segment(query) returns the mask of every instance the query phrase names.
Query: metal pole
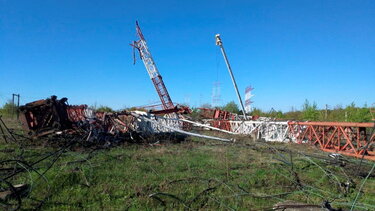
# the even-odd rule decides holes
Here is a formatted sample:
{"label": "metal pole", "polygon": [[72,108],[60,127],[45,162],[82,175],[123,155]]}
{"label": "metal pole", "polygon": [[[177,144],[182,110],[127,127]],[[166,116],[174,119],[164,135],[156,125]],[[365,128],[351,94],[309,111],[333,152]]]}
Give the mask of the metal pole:
{"label": "metal pole", "polygon": [[328,115],[328,105],[326,103],[325,108],[325,119],[327,119]]}
{"label": "metal pole", "polygon": [[19,119],[19,110],[20,98],[20,94],[16,95],[18,96],[17,103],[17,119]]}
{"label": "metal pole", "polygon": [[15,113],[14,109],[15,105],[14,99],[15,101],[14,97],[15,99],[15,94],[12,94],[12,119],[14,116],[14,111]]}
{"label": "metal pole", "polygon": [[247,119],[246,114],[242,100],[239,92],[237,86],[233,73],[225,52],[220,36],[220,34],[216,34],[216,45],[220,46],[220,48],[227,66],[228,70],[234,86],[237,96],[241,106],[243,115],[245,120]]}

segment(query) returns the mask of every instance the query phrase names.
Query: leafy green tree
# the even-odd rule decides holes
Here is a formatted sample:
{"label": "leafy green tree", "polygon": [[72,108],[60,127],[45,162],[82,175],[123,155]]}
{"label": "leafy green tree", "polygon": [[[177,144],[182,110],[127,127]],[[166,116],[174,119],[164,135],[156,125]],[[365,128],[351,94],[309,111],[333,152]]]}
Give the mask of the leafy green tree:
{"label": "leafy green tree", "polygon": [[281,119],[285,117],[285,116],[281,110],[280,110],[276,112],[275,118]]}
{"label": "leafy green tree", "polygon": [[277,111],[272,108],[268,113],[267,116],[269,117],[276,118],[281,119],[279,118],[284,118],[284,115],[282,111],[281,110]]}
{"label": "leafy green tree", "polygon": [[320,113],[317,108],[317,104],[314,102],[311,104],[306,98],[304,105],[303,103],[302,116],[304,120],[314,121],[317,121],[319,119]]}
{"label": "leafy green tree", "polygon": [[302,115],[301,111],[296,110],[294,106],[292,106],[289,111],[283,114],[285,119],[292,120],[300,120],[302,119]]}
{"label": "leafy green tree", "polygon": [[351,122],[353,122],[356,117],[357,108],[356,110],[355,104],[353,101],[352,103],[346,106],[345,111],[345,115],[346,119],[344,120]]}
{"label": "leafy green tree", "polygon": [[115,112],[113,109],[107,106],[104,106],[103,105],[99,106],[96,110],[96,111],[101,112]]}
{"label": "leafy green tree", "polygon": [[330,110],[327,111],[328,115],[326,121],[345,121],[345,112],[341,104],[339,104],[335,106],[334,109]]}
{"label": "leafy green tree", "polygon": [[232,102],[227,103],[222,109],[229,112],[233,113],[240,114],[240,111],[238,106],[234,101],[230,101]]}
{"label": "leafy green tree", "polygon": [[356,107],[356,106],[354,102],[353,102],[345,108],[345,112],[347,116],[347,117],[346,121],[353,122],[367,122],[371,121],[371,116],[369,107],[368,109],[366,104],[363,108]]}
{"label": "leafy green tree", "polygon": [[370,109],[368,108],[358,108],[356,118],[355,120],[358,122],[370,122],[372,119],[371,112],[370,114]]}
{"label": "leafy green tree", "polygon": [[290,111],[284,114],[284,118],[290,120],[301,120],[303,119],[302,114],[302,112],[301,111],[297,111],[293,110],[295,111]]}

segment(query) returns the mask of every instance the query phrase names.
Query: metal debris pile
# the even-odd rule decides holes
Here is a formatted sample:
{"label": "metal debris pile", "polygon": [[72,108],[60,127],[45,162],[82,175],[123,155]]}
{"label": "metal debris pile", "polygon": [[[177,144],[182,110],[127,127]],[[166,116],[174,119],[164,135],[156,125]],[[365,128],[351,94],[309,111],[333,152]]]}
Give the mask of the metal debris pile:
{"label": "metal debris pile", "polygon": [[171,133],[178,133],[188,135],[214,139],[225,141],[230,141],[216,137],[206,136],[199,134],[186,131],[191,128],[191,123],[180,113],[175,112],[162,115],[157,115],[152,112],[138,111],[129,111],[125,110],[120,112],[97,112],[85,105],[69,105],[66,98],[58,99],[55,95],[47,99],[32,102],[20,107],[20,120],[25,131],[33,138],[51,135],[52,134],[69,134],[86,135],[85,140],[90,142],[101,141],[112,136],[114,141],[119,139],[116,137],[129,138],[135,141],[133,137],[143,137],[143,138],[160,134]]}

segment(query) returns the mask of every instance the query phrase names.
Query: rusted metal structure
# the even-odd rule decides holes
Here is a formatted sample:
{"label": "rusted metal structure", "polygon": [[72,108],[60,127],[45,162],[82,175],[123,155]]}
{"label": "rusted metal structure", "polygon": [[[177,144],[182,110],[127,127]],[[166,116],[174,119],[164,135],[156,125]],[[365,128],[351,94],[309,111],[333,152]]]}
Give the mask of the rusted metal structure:
{"label": "rusted metal structure", "polygon": [[213,121],[208,121],[209,124],[213,127],[223,130],[232,132],[231,125],[229,120],[234,120],[236,119],[238,115],[236,114],[230,113],[230,112],[218,109],[200,108],[199,107],[200,112],[200,116],[205,119],[210,119]]}
{"label": "rusted metal structure", "polygon": [[176,105],[174,108],[170,109],[163,109],[162,105],[153,105],[149,106],[145,106],[138,108],[141,110],[145,110],[149,112],[150,113],[157,115],[161,115],[174,113],[183,114],[188,114],[192,112],[190,108],[186,106]]}
{"label": "rusted metal structure", "polygon": [[234,120],[238,118],[238,115],[230,112],[219,109],[201,108],[199,108],[200,112],[200,116],[203,118],[207,119],[224,120]]}
{"label": "rusted metal structure", "polygon": [[93,110],[89,109],[87,105],[68,105],[66,108],[69,120],[72,122],[77,122],[86,120],[88,118],[92,118],[94,117]]}
{"label": "rusted metal structure", "polygon": [[231,121],[227,120],[213,120],[215,121],[211,121],[210,124],[211,126],[224,130],[231,131],[233,132],[231,125]]}
{"label": "rusted metal structure", "polygon": [[[86,134],[86,141],[106,142],[109,136],[113,141],[118,139],[113,137],[131,136],[131,133],[142,134],[142,136],[152,136],[156,134],[171,133],[177,132],[182,134],[208,138],[208,136],[204,136],[185,131],[188,127],[187,123],[180,120],[180,113],[185,111],[181,109],[176,112],[167,114],[168,119],[149,112],[141,111],[125,111],[112,113],[102,112],[95,112],[87,107],[87,105],[74,105],[72,106],[67,104],[67,98],[63,98],[58,100],[56,96],[53,96],[44,100],[40,100],[32,102],[20,107],[22,113],[21,120],[23,127],[31,137],[38,137],[48,135],[57,132],[61,134],[65,133]],[[224,140],[213,136],[212,139],[219,140]],[[188,109],[186,106],[182,108]],[[226,139],[224,141],[230,141]]]}
{"label": "rusted metal structure", "polygon": [[63,98],[58,100],[56,96],[52,96],[49,98],[44,100],[40,100],[29,103],[19,108],[20,114],[20,120],[24,129],[32,136],[37,136],[41,135],[48,134],[56,130],[66,129],[72,127],[72,123],[69,119],[67,111],[67,98]]}
{"label": "rusted metal structure", "polygon": [[369,133],[370,129],[375,127],[375,123],[367,122],[369,123],[341,122],[299,122],[291,121],[288,122],[289,128],[289,134],[293,137],[297,143],[307,143],[318,146],[321,150],[329,152],[338,153],[356,157],[359,158],[363,158],[375,161],[375,134]]}
{"label": "rusted metal structure", "polygon": [[[219,109],[201,108],[199,108],[200,112],[200,117],[203,118],[203,121],[209,124],[214,127],[219,129],[228,131],[241,134],[249,134],[249,133],[245,131],[252,131],[251,129],[249,130],[243,128],[243,127],[248,128],[248,127],[242,124],[250,121],[246,121],[242,120],[241,116],[230,112]],[[247,118],[252,120],[256,120],[260,117],[256,116],[247,116]],[[264,121],[268,121],[271,119],[267,118],[263,118],[260,120]],[[243,132],[238,132],[237,130],[241,130]],[[240,129],[239,125],[241,125],[241,129]],[[258,124],[259,122],[255,123]]]}
{"label": "rusted metal structure", "polygon": [[60,130],[73,129],[78,122],[82,122],[89,118],[93,118],[93,111],[89,109],[87,105],[67,105],[67,98],[62,98],[58,100],[56,96],[52,96],[46,99],[40,100],[25,104],[19,108],[20,114],[20,120],[23,127],[29,135],[34,137],[46,135]]}
{"label": "rusted metal structure", "polygon": [[266,141],[291,142],[302,144],[310,144],[319,147],[321,150],[333,153],[338,153],[359,158],[362,158],[375,161],[375,135],[373,131],[375,127],[375,123],[371,122],[362,123],[350,122],[308,122],[286,121],[277,121],[270,119],[261,118],[258,120],[245,121],[233,120],[223,120],[213,118],[205,121],[213,127],[240,135],[252,135],[258,139],[263,139]]}

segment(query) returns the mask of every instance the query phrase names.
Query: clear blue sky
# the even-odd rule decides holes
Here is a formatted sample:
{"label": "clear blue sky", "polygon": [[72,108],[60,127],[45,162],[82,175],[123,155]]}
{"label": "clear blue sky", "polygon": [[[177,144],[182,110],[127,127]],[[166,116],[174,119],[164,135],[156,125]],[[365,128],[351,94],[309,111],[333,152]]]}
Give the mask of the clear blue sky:
{"label": "clear blue sky", "polygon": [[216,0],[212,1],[193,0],[185,1],[136,1],[114,0],[99,1],[67,0],[0,0],[0,104],[11,97],[11,93],[21,93],[21,104],[53,95],[68,97],[71,104],[107,105],[117,109],[127,106],[142,105],[160,101],[143,65],[140,60],[133,66],[132,50],[129,45],[135,38],[135,20],[139,20],[142,29],[157,65],[173,100],[180,103],[188,102],[192,106],[198,106],[203,103],[210,103],[213,84],[218,79],[221,83],[222,103],[237,99],[219,49],[215,44],[214,35],[220,33],[240,89],[243,96],[245,87],[251,84],[255,89],[254,106],[266,110],[273,108],[288,111],[293,106],[299,109],[305,100],[316,101],[321,108],[326,104],[333,106],[338,104],[347,105],[353,101],[360,105],[366,104],[370,105],[375,102],[375,1],[348,0],[272,1],[263,0],[231,1]]}

